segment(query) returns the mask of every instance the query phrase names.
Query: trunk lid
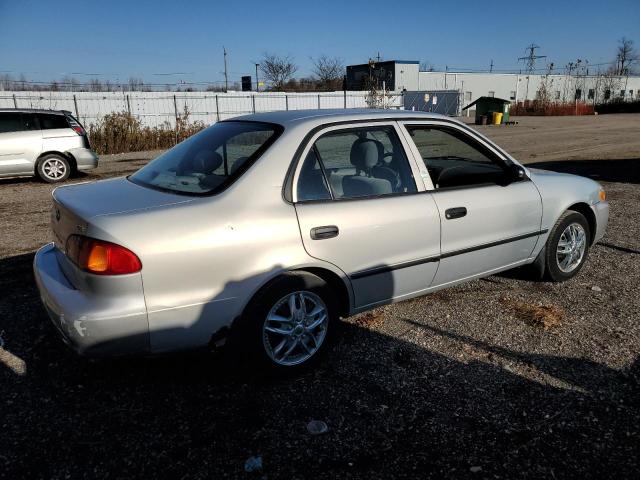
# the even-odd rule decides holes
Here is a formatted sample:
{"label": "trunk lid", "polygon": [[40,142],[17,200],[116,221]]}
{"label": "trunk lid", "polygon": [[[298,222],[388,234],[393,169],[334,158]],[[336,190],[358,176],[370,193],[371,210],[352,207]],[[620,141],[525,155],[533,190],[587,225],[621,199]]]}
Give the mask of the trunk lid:
{"label": "trunk lid", "polygon": [[137,185],[124,178],[118,178],[102,181],[59,187],[53,191],[53,207],[51,215],[51,220],[54,242],[59,249],[64,252],[67,238],[73,234],[85,234],[93,218],[100,216],[131,212],[181,203],[192,202],[194,198],[187,197],[154,190]]}

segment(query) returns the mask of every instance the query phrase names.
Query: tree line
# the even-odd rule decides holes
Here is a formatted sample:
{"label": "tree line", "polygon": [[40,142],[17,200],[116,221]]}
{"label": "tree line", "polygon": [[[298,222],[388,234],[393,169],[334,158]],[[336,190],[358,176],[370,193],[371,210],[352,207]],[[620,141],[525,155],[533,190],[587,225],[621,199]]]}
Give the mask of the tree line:
{"label": "tree line", "polygon": [[[258,64],[260,80],[264,81],[265,86],[259,90],[274,91],[306,92],[317,91],[335,91],[344,89],[345,64],[341,58],[324,55],[311,59],[312,67],[310,76],[295,78],[299,68],[293,56],[264,52]],[[94,78],[86,82],[81,82],[75,78],[67,76],[50,82],[35,82],[27,80],[24,75],[14,78],[9,74],[1,74],[0,79],[0,90],[67,91],[86,91],[97,92],[166,90],[167,91],[207,91],[222,92],[226,90],[225,82],[198,82],[148,83],[137,77],[130,77],[126,82],[116,82]],[[607,77],[636,74],[640,58],[636,51],[633,40],[624,37],[618,41],[614,62],[601,74]],[[567,68],[570,76],[573,70],[578,71],[583,61],[579,60],[575,63],[570,62]],[[241,87],[239,80],[229,84],[229,90],[240,91]],[[433,71],[433,66],[423,62],[420,70]]]}

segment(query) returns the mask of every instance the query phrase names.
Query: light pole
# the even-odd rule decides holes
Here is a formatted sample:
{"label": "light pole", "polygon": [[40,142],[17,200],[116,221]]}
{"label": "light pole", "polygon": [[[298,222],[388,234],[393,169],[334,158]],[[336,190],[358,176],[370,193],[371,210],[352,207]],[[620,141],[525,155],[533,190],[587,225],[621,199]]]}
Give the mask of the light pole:
{"label": "light pole", "polygon": [[259,63],[255,63],[256,82],[256,92],[259,92],[259,87],[258,72],[258,68],[260,64]]}

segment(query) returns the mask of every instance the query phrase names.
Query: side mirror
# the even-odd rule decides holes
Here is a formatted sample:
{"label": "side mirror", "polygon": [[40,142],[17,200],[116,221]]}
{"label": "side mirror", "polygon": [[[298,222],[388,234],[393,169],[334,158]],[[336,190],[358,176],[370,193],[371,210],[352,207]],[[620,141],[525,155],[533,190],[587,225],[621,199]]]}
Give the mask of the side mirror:
{"label": "side mirror", "polygon": [[522,180],[526,177],[526,173],[524,168],[517,164],[513,163],[508,166],[509,176],[510,183],[515,182]]}

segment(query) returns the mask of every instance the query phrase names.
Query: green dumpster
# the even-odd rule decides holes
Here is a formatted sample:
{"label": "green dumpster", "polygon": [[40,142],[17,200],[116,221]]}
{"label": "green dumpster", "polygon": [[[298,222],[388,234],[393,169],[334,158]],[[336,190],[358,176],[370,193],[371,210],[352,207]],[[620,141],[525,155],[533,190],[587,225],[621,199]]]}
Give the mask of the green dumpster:
{"label": "green dumpster", "polygon": [[[494,112],[502,113],[502,123],[509,122],[509,117],[510,101],[494,97],[483,96],[463,108],[463,111],[468,109],[473,106],[475,106],[475,118],[476,124],[482,124],[482,116],[491,119]],[[491,123],[490,121],[486,123]]]}

